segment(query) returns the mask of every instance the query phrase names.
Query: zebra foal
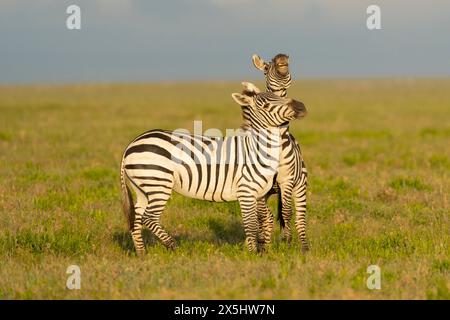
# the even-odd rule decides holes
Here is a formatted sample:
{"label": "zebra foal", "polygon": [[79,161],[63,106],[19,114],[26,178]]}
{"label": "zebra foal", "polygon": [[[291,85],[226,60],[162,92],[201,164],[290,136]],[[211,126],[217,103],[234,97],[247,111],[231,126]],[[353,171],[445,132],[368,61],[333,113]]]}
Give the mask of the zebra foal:
{"label": "zebra foal", "polygon": [[[239,201],[242,215],[247,247],[250,252],[256,251],[258,233],[257,200],[265,195],[271,189],[280,164],[281,144],[280,126],[306,115],[306,109],[303,103],[290,99],[282,98],[270,93],[256,93],[248,89],[241,94],[237,93],[232,94],[233,99],[247,111],[246,120],[250,125],[242,134],[223,138],[194,135],[183,132],[160,130],[151,130],[135,138],[126,148],[122,158],[121,169],[121,183],[124,211],[137,253],[143,253],[145,248],[142,236],[142,227],[147,227],[167,248],[175,248],[175,241],[160,224],[160,217],[173,191],[192,198],[218,202],[227,201]],[[136,202],[134,205],[129,185],[136,195]]]}

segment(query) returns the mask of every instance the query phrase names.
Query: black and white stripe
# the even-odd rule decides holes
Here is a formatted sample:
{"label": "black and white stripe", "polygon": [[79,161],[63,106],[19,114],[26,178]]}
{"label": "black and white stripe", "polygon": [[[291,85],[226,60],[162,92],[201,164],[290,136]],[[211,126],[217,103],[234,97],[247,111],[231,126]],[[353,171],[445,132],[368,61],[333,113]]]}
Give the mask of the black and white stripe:
{"label": "black and white stripe", "polygon": [[265,74],[266,78],[266,85],[268,90],[281,97],[286,97],[287,93],[287,89],[291,86],[291,76],[289,72],[285,75],[280,75],[277,71],[274,62],[271,62],[267,71]]}
{"label": "black and white stripe", "polygon": [[[286,125],[283,134],[284,139],[283,144],[287,152],[283,154],[281,159],[290,168],[279,173],[278,179],[281,181],[289,181],[282,187],[276,182],[273,187],[265,197],[258,200],[258,215],[260,223],[260,230],[264,233],[265,237],[261,239],[265,244],[270,243],[271,236],[273,229],[273,217],[267,205],[267,199],[272,194],[278,194],[278,216],[282,230],[283,238],[290,242],[291,238],[291,225],[290,225],[292,209],[291,205],[292,193],[297,193],[294,199],[297,213],[295,223],[302,245],[302,250],[307,251],[309,247],[306,237],[306,199],[307,171],[301,153],[299,144],[289,132]],[[287,91],[291,84],[291,76],[289,70],[289,57],[284,54],[278,54],[268,63],[254,53],[252,59],[255,67],[263,71],[266,78],[266,90],[282,97],[286,97]]]}
{"label": "black and white stripe", "polygon": [[266,81],[266,85],[267,91],[272,92],[277,95],[281,97],[286,97],[287,93],[287,89],[291,86],[292,79],[288,67],[289,61],[289,57],[284,54],[279,54],[274,57],[270,62],[266,62],[257,55],[255,53],[252,58],[255,67],[263,71],[265,75]]}
{"label": "black and white stripe", "polygon": [[[279,167],[282,145],[280,126],[304,115],[306,111],[302,103],[289,99],[279,97],[271,93],[259,93],[245,92],[245,94],[232,94],[233,98],[245,109],[248,128],[239,135],[222,138],[217,138],[165,130],[151,130],[139,136],[129,144],[124,153],[121,168],[121,179],[124,209],[137,253],[144,252],[144,243],[142,237],[142,226],[148,227],[163,244],[170,248],[175,248],[175,241],[160,224],[160,217],[173,190],[188,197],[212,201],[239,201],[241,209],[248,250],[253,251],[257,249],[258,228],[257,201],[271,189]],[[127,182],[136,193],[136,202],[133,209],[131,194]]]}

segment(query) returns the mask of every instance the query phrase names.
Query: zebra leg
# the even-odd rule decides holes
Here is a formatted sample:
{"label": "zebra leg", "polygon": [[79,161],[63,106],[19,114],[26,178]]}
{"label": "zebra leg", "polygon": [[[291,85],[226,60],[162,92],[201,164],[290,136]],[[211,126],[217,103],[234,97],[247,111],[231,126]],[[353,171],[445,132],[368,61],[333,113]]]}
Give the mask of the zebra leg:
{"label": "zebra leg", "polygon": [[302,246],[302,252],[305,252],[309,250],[309,246],[306,235],[306,203],[307,181],[307,172],[305,167],[303,166],[302,170],[302,174],[300,183],[297,189],[295,190],[294,199],[296,210],[296,217],[295,224]]}
{"label": "zebra leg", "polygon": [[142,235],[142,217],[145,209],[142,207],[135,206],[135,218],[132,231],[131,232],[132,237],[137,255],[141,255],[145,253],[145,246],[144,241]]}
{"label": "zebra leg", "polygon": [[274,228],[274,217],[272,213],[266,203],[266,210],[267,208],[266,215],[266,219],[264,225],[265,239],[265,243],[266,245],[271,243],[271,240]]}
{"label": "zebra leg", "polygon": [[134,189],[137,199],[136,203],[134,207],[135,209],[135,216],[133,226],[131,232],[131,234],[137,255],[141,255],[145,253],[145,246],[144,241],[142,235],[142,219],[147,201],[145,194],[142,190],[132,185],[133,190]]}
{"label": "zebra leg", "polygon": [[292,205],[292,191],[293,187],[292,184],[288,184],[281,187],[282,211],[282,217],[284,221],[284,226],[282,229],[282,239],[290,243],[292,238],[291,224],[292,210],[293,210]]}
{"label": "zebra leg", "polygon": [[142,224],[150,230],[167,248],[171,249],[175,249],[176,245],[175,241],[167,232],[160,223],[160,216],[164,209],[170,194],[168,195],[165,193],[160,193],[162,194],[152,195],[148,202],[148,204],[143,215]]}
{"label": "zebra leg", "polygon": [[270,244],[273,230],[273,216],[270,210],[267,205],[267,200],[269,196],[267,196],[257,200],[257,204],[258,220],[259,225],[258,242],[263,245]]}
{"label": "zebra leg", "polygon": [[264,244],[265,240],[264,227],[265,213],[266,215],[265,208],[264,198],[259,198],[261,199],[257,199],[257,207],[256,212],[257,210],[258,226],[258,244]]}
{"label": "zebra leg", "polygon": [[250,195],[246,194],[248,195],[238,197],[240,205],[243,218],[244,229],[246,237],[246,244],[249,252],[253,252],[257,250],[258,225],[258,220],[256,208],[257,206],[257,201],[255,197]]}

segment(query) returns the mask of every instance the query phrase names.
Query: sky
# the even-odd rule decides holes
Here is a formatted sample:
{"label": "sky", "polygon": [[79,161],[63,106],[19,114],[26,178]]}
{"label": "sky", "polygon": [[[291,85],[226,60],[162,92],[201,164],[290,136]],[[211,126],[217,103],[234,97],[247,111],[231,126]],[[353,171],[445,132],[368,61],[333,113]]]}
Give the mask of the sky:
{"label": "sky", "polygon": [[[251,57],[254,52],[268,60],[278,53],[290,54],[291,72],[298,78],[442,77],[450,77],[450,1],[446,0],[267,0],[6,0],[0,0],[0,84],[29,83],[116,82],[256,79],[261,76],[251,63]],[[66,8],[73,3],[81,8],[81,30],[69,30],[66,26]],[[367,8],[372,3],[381,8],[381,30],[368,30],[366,26]]]}

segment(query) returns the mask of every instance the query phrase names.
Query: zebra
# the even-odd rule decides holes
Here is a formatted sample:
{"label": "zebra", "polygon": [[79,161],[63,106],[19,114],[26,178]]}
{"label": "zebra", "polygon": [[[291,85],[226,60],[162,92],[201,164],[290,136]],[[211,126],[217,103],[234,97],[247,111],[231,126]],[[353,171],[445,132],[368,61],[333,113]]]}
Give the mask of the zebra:
{"label": "zebra", "polygon": [[[281,199],[278,200],[281,205],[281,214],[280,221],[283,234],[283,238],[289,242],[291,241],[291,227],[290,223],[292,214],[292,198],[294,201],[296,212],[295,224],[301,243],[303,252],[309,251],[309,246],[306,235],[306,203],[307,181],[307,170],[302,156],[300,147],[296,140],[289,132],[289,123],[287,122],[280,126],[280,134],[282,141],[282,150],[280,156],[280,164],[275,182],[280,191]],[[257,205],[258,218],[260,231],[263,235],[261,241],[263,246],[269,243],[273,229],[273,217],[267,205],[267,200],[271,193],[270,191],[263,197],[259,198]],[[243,107],[243,113],[244,125],[250,128],[252,124],[251,115],[252,109]],[[246,83],[246,90],[259,94],[260,90],[252,84]]]}
{"label": "zebra", "polygon": [[[252,62],[256,68],[264,72],[266,80],[266,90],[274,93],[282,97],[286,97],[287,93],[287,89],[291,86],[292,80],[289,70],[289,55],[279,53],[269,62],[265,62],[259,55],[255,54],[252,57]],[[289,231],[290,225],[286,228],[286,219],[284,218],[291,219],[288,214],[282,214],[283,208],[283,201],[278,185],[275,183],[273,187],[264,200],[259,203],[259,212],[263,212],[267,220],[263,220],[260,216],[261,227],[265,229],[265,239],[262,240],[266,243],[270,243],[270,238],[268,235],[272,233],[273,229],[273,217],[267,206],[267,199],[273,194],[277,194],[278,198],[278,219],[283,230],[283,236],[288,242],[292,239]],[[288,131],[287,133],[297,146],[299,149],[300,147],[294,137],[289,132]],[[305,181],[307,178],[307,172],[304,163],[302,165],[304,169]],[[302,248],[307,251],[307,245],[303,245]],[[302,230],[302,234],[306,231]],[[287,221],[289,225],[290,220]]]}
{"label": "zebra", "polygon": [[266,86],[267,90],[281,97],[286,97],[287,93],[287,89],[291,86],[292,81],[288,66],[289,66],[289,56],[284,54],[278,54],[268,63],[266,62],[255,53],[252,57],[253,64],[256,68],[264,72],[266,79]]}
{"label": "zebra", "polygon": [[[281,98],[272,93],[257,93],[245,90],[241,93],[233,93],[232,98],[245,109],[248,128],[237,135],[221,138],[189,134],[185,132],[170,131],[157,129],[148,131],[138,136],[128,145],[123,153],[120,172],[123,208],[137,253],[142,254],[145,250],[141,228],[146,227],[168,248],[174,249],[176,245],[174,240],[161,225],[160,217],[173,190],[188,197],[218,202],[225,201],[238,201],[241,208],[247,248],[251,252],[257,251],[258,219],[256,212],[257,200],[269,191],[277,174],[277,169],[280,164],[279,157],[281,151],[279,127],[306,115],[306,109],[303,103],[292,99]],[[136,202],[134,206],[131,189],[136,193]]]}

